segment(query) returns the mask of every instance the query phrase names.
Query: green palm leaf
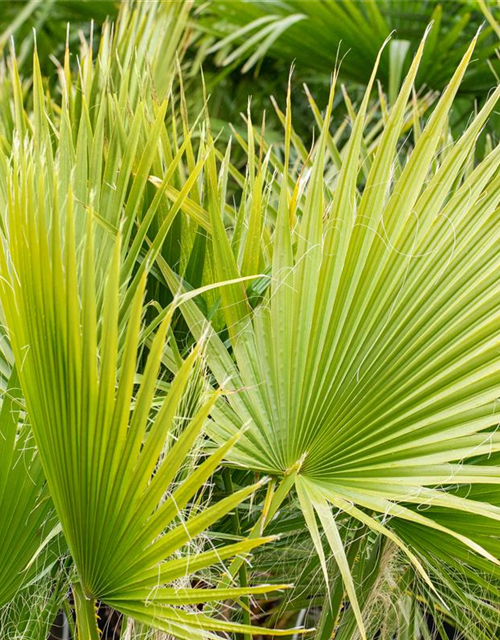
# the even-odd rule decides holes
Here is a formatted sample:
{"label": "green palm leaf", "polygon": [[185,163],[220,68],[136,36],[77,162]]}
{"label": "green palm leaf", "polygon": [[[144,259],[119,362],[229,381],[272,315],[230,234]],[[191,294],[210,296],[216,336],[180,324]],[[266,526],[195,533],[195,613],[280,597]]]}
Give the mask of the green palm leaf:
{"label": "green palm leaf", "polygon": [[190,517],[183,512],[239,438],[239,434],[213,453],[176,487],[173,483],[219,394],[207,398],[168,451],[164,451],[199,352],[195,348],[185,359],[163,398],[157,394],[162,356],[173,309],[165,317],[154,337],[139,385],[136,381],[145,281],[144,275],[135,287],[126,323],[120,324],[120,308],[128,293],[120,285],[120,243],[118,239],[102,284],[96,278],[93,222],[90,216],[83,231],[76,232],[73,211],[75,205],[72,187],[60,205],[32,171],[37,162],[29,153],[20,157],[20,168],[14,168],[3,247],[0,254],[2,281],[0,294],[21,384],[50,492],[80,579],[74,586],[81,637],[96,637],[93,604],[98,599],[122,612],[181,638],[207,637],[207,630],[238,630],[238,626],[181,606],[255,593],[260,594],[281,586],[216,590],[191,590],[187,581],[184,588],[173,590],[168,584],[230,556],[250,550],[267,539],[242,541],[196,557],[179,557],[181,548],[252,494],[261,483],[248,486]]}
{"label": "green palm leaf", "polygon": [[[202,5],[200,27],[211,45],[209,52],[216,54],[215,61],[220,66],[241,65],[243,73],[261,66],[265,57],[275,61],[276,69],[286,68],[295,61],[299,74],[314,71],[314,82],[326,82],[331,71],[333,61],[340,55],[343,59],[341,69],[341,78],[366,85],[381,45],[391,32],[395,32],[395,39],[382,58],[379,76],[386,89],[393,95],[398,90],[402,71],[407,71],[411,59],[428,24],[434,22],[435,26],[420,68],[417,85],[425,84],[434,89],[442,89],[468,47],[468,39],[481,24],[481,15],[474,3],[449,1],[444,6],[433,0],[378,0],[374,2],[319,0],[251,0],[212,0]],[[462,90],[473,93],[488,87],[491,79],[487,65],[482,64],[469,70]],[[482,62],[494,57],[494,39],[491,29],[487,29],[481,36],[477,55]]]}
{"label": "green palm leaf", "polygon": [[[499,555],[481,541],[481,517],[497,526],[500,510],[487,496],[474,500],[454,494],[453,485],[498,483],[498,468],[475,462],[477,456],[498,451],[500,440],[491,426],[498,420],[498,295],[497,254],[500,150],[496,148],[468,174],[465,167],[478,137],[500,95],[498,88],[458,141],[436,162],[435,155],[447,118],[474,47],[472,43],[403,168],[393,171],[404,112],[423,51],[422,44],[391,112],[374,155],[362,195],[357,190],[362,153],[362,136],[370,85],[357,115],[340,171],[332,188],[324,174],[330,107],[313,161],[307,192],[298,207],[288,191],[287,150],[275,228],[270,284],[260,305],[252,312],[240,287],[223,297],[232,354],[213,331],[207,349],[208,361],[217,380],[236,392],[215,406],[212,436],[222,442],[245,424],[249,429],[228,456],[236,463],[282,477],[294,470],[302,509],[320,554],[318,516],[340,568],[361,631],[362,615],[330,505],[357,518],[401,547],[431,588],[427,570],[390,524],[393,518],[417,525],[424,540],[439,532],[495,565]],[[240,274],[216,221],[212,228],[223,279]],[[204,321],[193,303],[183,311],[195,335]],[[459,512],[474,514],[463,532],[452,523]],[[444,520],[420,509],[431,505],[449,515]],[[174,274],[163,269],[172,287],[179,286]],[[289,111],[286,124],[288,150],[291,130]]]}

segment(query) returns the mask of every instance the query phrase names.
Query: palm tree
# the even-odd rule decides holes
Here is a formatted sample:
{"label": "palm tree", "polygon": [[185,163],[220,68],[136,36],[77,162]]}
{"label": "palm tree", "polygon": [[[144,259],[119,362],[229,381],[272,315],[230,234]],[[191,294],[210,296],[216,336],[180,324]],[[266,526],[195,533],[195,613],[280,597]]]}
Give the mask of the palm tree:
{"label": "palm tree", "polygon": [[55,85],[47,81],[35,46],[32,77],[26,83],[13,55],[0,80],[0,284],[1,326],[0,493],[2,548],[0,552],[0,626],[3,636],[44,638],[57,610],[75,607],[78,638],[96,640],[99,603],[123,615],[122,636],[139,640],[157,629],[168,637],[198,639],[269,634],[299,637],[312,622],[317,639],[445,637],[448,622],[466,638],[494,639],[500,629],[498,375],[498,224],[500,148],[481,135],[500,96],[498,87],[457,139],[448,124],[477,41],[469,46],[442,94],[424,124],[422,103],[414,90],[435,36],[428,32],[389,101],[380,86],[375,104],[371,97],[384,52],[380,51],[359,106],[342,90],[347,118],[331,123],[338,92],[335,76],[324,113],[309,92],[306,96],[320,134],[309,147],[292,124],[291,89],[283,112],[275,100],[276,115],[285,130],[282,140],[246,115],[246,135],[236,128],[227,147],[208,113],[206,96],[194,122],[180,64],[188,37],[190,2],[122,3],[116,25],[104,24],[97,53],[84,38],[76,68],[67,49]]}

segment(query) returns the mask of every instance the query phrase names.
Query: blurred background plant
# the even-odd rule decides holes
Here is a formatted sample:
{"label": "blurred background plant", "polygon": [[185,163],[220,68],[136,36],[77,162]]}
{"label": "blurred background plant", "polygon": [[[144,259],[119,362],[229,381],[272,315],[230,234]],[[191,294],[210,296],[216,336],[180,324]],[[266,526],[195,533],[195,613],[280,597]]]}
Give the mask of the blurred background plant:
{"label": "blurred background plant", "polygon": [[69,0],[6,0],[2,5],[0,20],[0,52],[4,51],[12,39],[15,43],[17,60],[20,68],[29,71],[34,44],[33,30],[36,31],[37,48],[45,77],[54,75],[56,71],[55,61],[59,60],[68,41],[71,51],[76,51],[81,37],[88,39],[94,23],[96,42],[98,42],[100,31],[107,18],[115,19],[120,5],[114,0],[83,0],[76,2]]}
{"label": "blurred background plant", "polygon": [[[241,83],[259,109],[268,104],[268,96],[272,93],[280,99],[284,98],[290,65],[294,64],[294,77],[298,84],[305,82],[320,102],[325,102],[333,66],[338,66],[340,82],[345,83],[355,100],[366,84],[381,46],[389,34],[393,36],[380,61],[378,77],[390,103],[394,100],[420,41],[428,25],[432,22],[433,26],[415,85],[417,90],[443,90],[472,38],[483,24],[475,58],[467,73],[454,106],[452,124],[463,128],[475,105],[481,106],[500,67],[496,53],[498,38],[493,26],[486,21],[477,0],[448,0],[444,3],[437,0],[346,0],[339,2],[323,0],[216,0],[205,2],[198,0],[196,4],[197,28],[202,32],[197,45],[215,67],[210,75],[218,107],[231,121],[235,120],[235,109],[243,109],[238,97]],[[295,110],[306,104],[304,96],[297,90],[294,102]],[[493,13],[499,9],[494,0],[487,3]],[[220,90],[214,88],[221,82]]]}

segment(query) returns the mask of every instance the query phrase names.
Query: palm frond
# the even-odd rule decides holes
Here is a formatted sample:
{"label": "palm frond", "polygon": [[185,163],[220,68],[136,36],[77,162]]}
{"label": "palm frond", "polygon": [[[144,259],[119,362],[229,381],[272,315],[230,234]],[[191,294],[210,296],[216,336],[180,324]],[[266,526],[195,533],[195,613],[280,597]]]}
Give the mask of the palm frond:
{"label": "palm frond", "polygon": [[[194,563],[190,557],[173,559],[186,544],[247,497],[260,485],[251,485],[191,517],[183,518],[183,509],[202,487],[238,438],[234,438],[206,459],[178,488],[170,487],[219,394],[206,400],[167,454],[162,454],[198,353],[195,349],[183,363],[159,409],[151,413],[170,313],[157,330],[139,386],[135,382],[145,279],[141,280],[133,296],[130,316],[123,333],[119,333],[120,295],[120,246],[118,241],[105,280],[101,303],[95,271],[94,228],[89,217],[86,234],[75,234],[74,199],[71,187],[63,204],[45,208],[47,197],[28,157],[19,176],[14,173],[11,204],[6,221],[5,242],[1,255],[4,278],[1,296],[16,362],[20,362],[20,381],[53,501],[79,575],[75,590],[82,630],[89,615],[82,615],[96,598],[122,612],[183,638],[204,637],[204,630],[238,630],[236,625],[178,607],[248,594],[263,593],[276,587],[216,590],[172,588],[166,585],[203,567],[262,543],[263,539],[240,542],[202,555]],[[16,187],[18,178],[23,186],[20,193]],[[75,238],[84,243],[77,248]]]}
{"label": "palm frond", "polygon": [[[482,540],[480,519],[498,522],[500,511],[489,499],[456,496],[452,486],[466,484],[482,486],[498,484],[497,468],[475,462],[477,456],[497,451],[497,359],[498,325],[496,259],[499,151],[497,147],[470,172],[466,170],[475,143],[500,94],[498,88],[464,133],[439,161],[435,155],[460,83],[476,43],[472,43],[403,166],[394,170],[404,111],[423,51],[422,45],[388,117],[361,194],[357,191],[362,152],[363,128],[371,86],[357,114],[343,161],[332,187],[325,175],[330,105],[312,163],[305,196],[287,174],[291,134],[290,113],[286,116],[285,158],[270,261],[270,283],[257,307],[253,311],[241,286],[220,295],[228,329],[230,349],[212,332],[207,350],[209,364],[218,382],[235,391],[216,406],[211,434],[220,442],[245,425],[250,427],[229,456],[234,463],[285,478],[293,469],[304,515],[321,554],[319,519],[343,574],[360,629],[362,616],[337,530],[335,510],[348,513],[389,538],[401,548],[432,591],[430,576],[422,561],[391,525],[393,518],[419,526],[423,538],[444,532],[450,555],[456,544],[482,557],[494,568],[499,555]],[[214,214],[211,224],[219,277],[237,277],[240,272],[227,238]],[[199,309],[187,304],[183,312],[195,335],[204,324]],[[454,523],[461,512],[471,513],[468,527],[461,531]],[[422,509],[431,506],[449,515],[444,520]],[[175,288],[179,281],[165,267],[164,275]]]}
{"label": "palm frond", "polygon": [[[316,73],[325,83],[338,57],[342,57],[341,73],[343,78],[365,85],[368,81],[380,47],[391,32],[395,32],[394,40],[381,59],[379,75],[386,89],[395,97],[399,88],[399,83],[409,68],[411,59],[428,24],[434,21],[434,29],[427,46],[417,78],[417,84],[441,90],[467,49],[468,40],[481,25],[482,15],[471,2],[449,2],[445,9],[437,2],[408,0],[365,2],[350,0],[338,3],[328,0],[292,0],[264,2],[257,0],[213,0],[208,3],[200,3],[201,20],[199,26],[211,43],[208,53],[216,53],[216,62],[222,66],[241,66],[243,72],[258,68],[267,56],[287,68],[294,60],[300,75]],[[486,65],[482,64],[469,70],[461,90],[474,92],[489,87],[492,77]],[[495,44],[492,29],[488,28],[481,35],[477,53],[480,61],[494,61]]]}

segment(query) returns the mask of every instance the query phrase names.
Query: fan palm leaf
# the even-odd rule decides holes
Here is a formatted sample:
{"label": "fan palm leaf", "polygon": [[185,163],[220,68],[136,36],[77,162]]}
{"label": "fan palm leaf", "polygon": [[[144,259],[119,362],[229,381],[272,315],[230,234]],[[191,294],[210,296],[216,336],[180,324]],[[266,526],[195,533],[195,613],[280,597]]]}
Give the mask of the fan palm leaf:
{"label": "fan palm leaf", "polygon": [[[188,577],[270,539],[243,540],[196,555],[183,554],[184,547],[253,493],[262,483],[250,485],[190,517],[186,511],[240,435],[230,439],[180,482],[179,475],[220,391],[207,396],[179,434],[178,416],[200,351],[198,346],[176,362],[177,374],[163,381],[165,344],[174,308],[169,308],[162,321],[143,330],[145,279],[179,210],[185,205],[204,158],[179,190],[173,186],[176,169],[190,143],[190,133],[172,155],[171,133],[164,122],[169,99],[152,100],[131,70],[148,63],[147,51],[138,59],[135,50],[139,43],[152,48],[157,39],[149,39],[152,16],[136,11],[119,23],[115,37],[110,29],[104,30],[100,56],[95,64],[89,48],[75,82],[67,62],[62,70],[62,105],[56,105],[44,93],[38,58],[35,52],[31,111],[27,107],[15,59],[11,71],[13,126],[10,150],[2,156],[1,196],[3,208],[2,284],[1,302],[30,421],[50,493],[79,578],[73,584],[80,635],[96,638],[95,607],[96,600],[180,638],[213,637],[213,631],[257,631],[199,612],[199,604],[276,590],[281,585],[238,588],[193,589]],[[155,198],[146,198],[151,167],[162,167],[165,156],[169,165]],[[163,215],[147,256],[141,255],[143,243],[157,212]],[[171,80],[159,66],[153,85],[166,94]],[[183,6],[161,4],[157,6],[165,20]],[[193,205],[189,210],[199,222],[208,226],[207,213]],[[109,47],[124,61],[106,67]],[[120,100],[130,107],[121,116]],[[168,586],[182,579],[183,587]]]}
{"label": "fan palm leaf", "polygon": [[35,179],[34,162],[28,152],[12,175],[12,198],[6,220],[5,243],[1,253],[3,281],[1,297],[16,361],[20,363],[20,380],[50,492],[80,579],[74,586],[81,637],[96,637],[93,602],[100,600],[122,612],[181,638],[210,637],[210,630],[235,631],[239,626],[183,607],[233,597],[264,593],[277,587],[201,589],[166,586],[176,580],[262,543],[265,539],[242,541],[191,557],[178,555],[183,546],[253,493],[260,484],[248,486],[192,516],[183,518],[183,510],[212,474],[239,436],[232,439],[210,456],[178,486],[172,485],[219,394],[215,392],[205,401],[166,454],[163,448],[172,428],[199,350],[195,349],[187,356],[158,409],[152,412],[165,340],[172,315],[168,314],[155,335],[139,385],[135,386],[145,278],[139,281],[123,333],[119,332],[120,303],[127,297],[120,293],[120,244],[118,239],[105,279],[102,303],[98,300],[93,226],[90,218],[84,234],[75,232],[73,193],[71,187],[63,204],[49,207],[42,180]]}
{"label": "fan palm leaf", "polygon": [[[328,108],[320,142],[315,151],[306,196],[297,198],[298,184],[290,197],[287,172],[291,129],[290,109],[286,114],[286,152],[275,229],[269,285],[262,302],[252,311],[240,284],[221,294],[231,350],[212,332],[207,348],[208,362],[216,378],[237,392],[215,406],[212,436],[222,442],[246,424],[248,429],[229,457],[236,463],[286,479],[288,487],[295,485],[310,532],[326,569],[320,537],[324,532],[341,571],[361,632],[364,623],[336,521],[336,509],[349,514],[395,542],[407,555],[424,581],[433,589],[423,562],[390,523],[394,518],[418,527],[422,541],[439,532],[450,555],[456,545],[479,555],[492,567],[498,564],[498,553],[481,537],[483,519],[497,526],[500,512],[488,494],[477,499],[459,495],[456,485],[498,485],[498,468],[477,462],[477,457],[497,451],[500,442],[494,426],[498,419],[498,259],[497,250],[500,152],[497,146],[470,174],[465,171],[472,150],[500,95],[499,88],[440,162],[435,156],[453,102],[475,46],[473,41],[401,170],[394,171],[404,112],[424,49],[422,44],[386,122],[361,195],[357,191],[364,123],[374,73],[357,115],[339,174],[332,188],[325,184],[324,162],[332,97]],[[214,205],[211,215],[218,278],[226,280],[240,273]],[[182,311],[196,336],[204,319],[193,303]],[[469,525],[462,530],[455,522],[458,513],[471,513]],[[174,289],[180,282],[164,264],[164,274]],[[422,509],[431,505],[447,515],[441,519]],[[274,513],[286,491],[274,497]]]}

